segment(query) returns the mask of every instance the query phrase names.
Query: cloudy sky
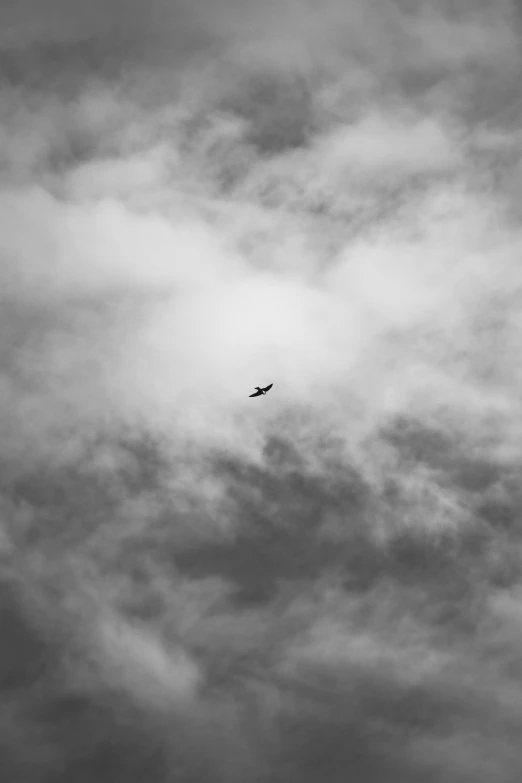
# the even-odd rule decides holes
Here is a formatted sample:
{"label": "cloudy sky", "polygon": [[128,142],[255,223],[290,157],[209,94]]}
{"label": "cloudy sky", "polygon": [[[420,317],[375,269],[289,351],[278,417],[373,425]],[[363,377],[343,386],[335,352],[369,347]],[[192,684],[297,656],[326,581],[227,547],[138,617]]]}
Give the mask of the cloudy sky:
{"label": "cloudy sky", "polygon": [[[160,783],[417,783],[515,783],[521,777],[522,663],[522,364],[522,131],[522,9],[516,0],[90,0],[0,0],[0,621],[0,778],[21,783],[95,783],[153,781]],[[267,397],[249,399],[255,385],[275,384]]]}

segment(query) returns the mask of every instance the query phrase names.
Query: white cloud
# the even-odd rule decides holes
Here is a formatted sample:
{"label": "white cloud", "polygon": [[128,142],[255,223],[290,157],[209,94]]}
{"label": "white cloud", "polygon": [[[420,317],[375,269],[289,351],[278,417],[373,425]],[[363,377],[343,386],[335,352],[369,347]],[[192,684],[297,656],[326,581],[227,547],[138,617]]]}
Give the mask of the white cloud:
{"label": "white cloud", "polygon": [[317,154],[321,167],[339,172],[345,170],[351,175],[360,176],[397,171],[404,176],[452,169],[460,163],[458,146],[447,131],[436,120],[428,118],[400,117],[372,113],[353,125],[337,129],[327,136],[319,140]]}

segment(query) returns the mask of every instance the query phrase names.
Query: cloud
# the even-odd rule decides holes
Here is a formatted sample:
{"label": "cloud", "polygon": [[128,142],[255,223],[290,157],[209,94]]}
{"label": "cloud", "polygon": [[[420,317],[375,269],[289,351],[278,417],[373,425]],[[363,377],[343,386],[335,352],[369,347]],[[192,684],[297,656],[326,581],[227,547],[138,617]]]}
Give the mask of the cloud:
{"label": "cloud", "polygon": [[[110,780],[292,781],[362,779],[512,781],[520,768],[519,618],[520,308],[520,230],[516,218],[517,86],[520,80],[519,15],[515,4],[467,4],[341,3],[155,2],[25,3],[0,8],[2,82],[0,224],[0,392],[5,412],[0,429],[2,612],[6,631],[0,657],[2,773],[7,780]],[[255,384],[275,384],[263,400],[247,397]]]}

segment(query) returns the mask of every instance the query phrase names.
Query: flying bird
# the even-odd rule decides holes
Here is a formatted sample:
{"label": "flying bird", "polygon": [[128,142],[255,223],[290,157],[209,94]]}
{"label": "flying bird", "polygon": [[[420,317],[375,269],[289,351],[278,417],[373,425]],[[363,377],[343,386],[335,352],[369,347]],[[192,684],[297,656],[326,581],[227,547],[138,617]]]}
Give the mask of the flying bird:
{"label": "flying bird", "polygon": [[249,395],[249,397],[255,397],[266,394],[271,388],[272,388],[273,384],[271,384],[266,387],[262,388],[258,387],[254,387],[258,390],[253,394]]}

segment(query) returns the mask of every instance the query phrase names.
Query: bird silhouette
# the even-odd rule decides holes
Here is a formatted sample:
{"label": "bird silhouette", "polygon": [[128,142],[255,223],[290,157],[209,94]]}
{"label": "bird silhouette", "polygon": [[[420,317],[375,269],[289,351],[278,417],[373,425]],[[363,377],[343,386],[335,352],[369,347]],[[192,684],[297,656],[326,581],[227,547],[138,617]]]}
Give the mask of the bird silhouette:
{"label": "bird silhouette", "polygon": [[258,390],[253,394],[248,396],[251,397],[255,397],[266,394],[271,388],[272,388],[273,384],[271,384],[266,387],[262,388],[258,387],[254,387]]}

